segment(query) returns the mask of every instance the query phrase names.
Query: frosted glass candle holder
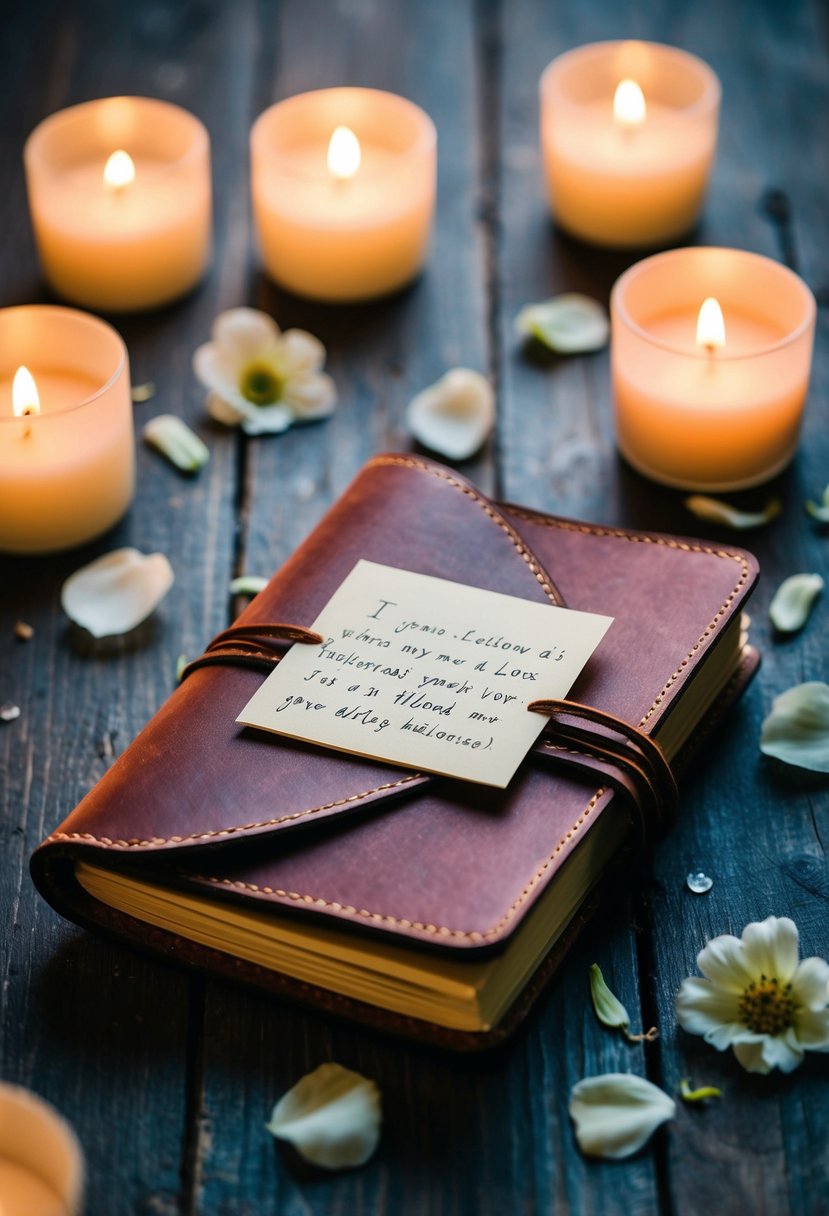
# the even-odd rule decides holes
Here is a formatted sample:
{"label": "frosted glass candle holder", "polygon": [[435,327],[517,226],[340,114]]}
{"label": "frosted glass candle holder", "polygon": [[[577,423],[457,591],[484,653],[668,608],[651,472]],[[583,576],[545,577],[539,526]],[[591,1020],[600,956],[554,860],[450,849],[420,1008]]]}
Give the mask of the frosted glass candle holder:
{"label": "frosted glass candle holder", "polygon": [[[765,482],[783,470],[795,454],[809,381],[816,313],[815,298],[802,280],[788,268],[766,257],[735,249],[696,247],[663,252],[635,264],[618,279],[611,294],[611,366],[617,441],[622,455],[635,469],[656,481],[677,488],[712,491],[737,490]],[[708,296],[718,300],[724,317],[725,345],[709,348],[696,339],[699,308]]]}
{"label": "frosted glass candle holder", "polygon": [[[556,223],[573,236],[600,246],[642,247],[666,244],[691,230],[701,210],[715,154],[721,89],[715,73],[699,58],[673,47],[643,42],[605,42],[578,47],[556,58],[543,73],[540,84],[542,162],[550,205]],[[641,103],[626,104],[622,95],[618,115],[613,107],[617,89],[624,80],[641,89]]]}
{"label": "frosted glass candle holder", "polygon": [[[115,97],[83,103],[50,116],[33,131],[25,146],[24,159],[30,211],[40,260],[46,279],[58,294],[75,303],[100,311],[137,311],[167,304],[190,290],[201,278],[209,262],[211,247],[211,190],[209,137],[202,123],[183,108],[158,100],[138,97]],[[112,154],[127,154],[135,177],[130,178],[129,163],[109,163]]]}

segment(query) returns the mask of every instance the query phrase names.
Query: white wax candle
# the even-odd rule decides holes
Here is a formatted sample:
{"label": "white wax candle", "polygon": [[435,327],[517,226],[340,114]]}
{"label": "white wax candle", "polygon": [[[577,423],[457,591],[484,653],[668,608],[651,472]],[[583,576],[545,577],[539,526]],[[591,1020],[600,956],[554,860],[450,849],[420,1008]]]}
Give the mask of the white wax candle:
{"label": "white wax candle", "polygon": [[[89,102],[55,114],[40,124],[28,139],[24,155],[30,208],[40,259],[47,278],[58,293],[75,302],[99,309],[126,312],[168,303],[194,286],[206,269],[211,241],[211,205],[209,141],[204,125],[181,108],[151,99],[125,97]],[[118,187],[106,183],[103,172],[112,153],[126,151],[134,167],[134,178]]]}
{"label": "white wax candle", "polygon": [[[782,470],[795,453],[808,385],[816,307],[807,285],[784,266],[754,254],[728,249],[694,248],[669,251],[636,264],[617,281],[611,297],[612,331],[611,357],[617,438],[622,455],[639,471],[656,480],[679,488],[713,490],[737,489],[761,483]],[[725,344],[710,349],[696,339],[697,318],[704,298],[714,296],[723,307]]]}
{"label": "white wax candle", "polygon": [[[266,270],[277,283],[296,293],[324,300],[359,300],[385,294],[401,287],[418,272],[426,256],[435,199],[436,133],[429,117],[415,105],[395,95],[367,89],[338,88],[295,96],[268,109],[257,121],[251,132],[252,195],[256,229]],[[328,167],[328,148],[335,129],[345,126],[356,137],[360,152],[359,165],[342,175]]]}
{"label": "white wax candle", "polygon": [[[556,222],[573,235],[594,243],[613,246],[642,246],[663,243],[691,229],[702,205],[715,150],[720,89],[716,76],[703,61],[676,49],[655,44],[613,42],[590,45],[565,53],[549,65],[541,79],[541,139],[544,168],[550,202]],[[614,98],[618,86],[626,79],[641,87],[642,108],[627,119],[614,114]]]}
{"label": "white wax candle", "polygon": [[[132,498],[134,479],[134,447],[128,366],[125,347],[116,332],[102,321],[74,310],[34,306],[0,310],[0,549],[24,553],[53,551],[82,543],[105,531],[123,514]],[[40,412],[26,417],[15,417],[11,390],[18,363],[26,366],[32,374],[40,400]]]}

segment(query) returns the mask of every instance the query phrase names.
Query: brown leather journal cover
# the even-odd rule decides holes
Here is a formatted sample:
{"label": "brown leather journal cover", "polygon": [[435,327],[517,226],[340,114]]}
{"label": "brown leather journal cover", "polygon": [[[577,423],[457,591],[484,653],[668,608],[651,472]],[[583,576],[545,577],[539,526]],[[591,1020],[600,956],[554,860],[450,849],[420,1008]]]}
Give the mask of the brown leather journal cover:
{"label": "brown leather journal cover", "polygon": [[[500,1025],[486,1035],[447,1030],[336,995],[138,921],[90,897],[74,876],[79,859],[224,900],[363,930],[386,940],[415,942],[451,957],[476,957],[503,948],[560,867],[602,815],[624,811],[625,776],[589,747],[564,747],[546,730],[505,792],[419,774],[236,725],[235,719],[264,675],[254,668],[230,662],[194,669],[95,788],[32,856],[32,875],[40,891],[60,913],[88,927],[105,929],[144,947],[382,1026],[454,1046],[475,1046],[504,1037],[529,1006],[575,930],[574,921]],[[650,734],[668,719],[752,590],[758,572],[754,557],[738,548],[570,521],[491,501],[453,471],[420,457],[390,454],[372,459],[295,554],[245,610],[237,623],[309,625],[360,557],[528,599],[612,615],[616,619],[569,696],[615,715]],[[717,709],[737,695],[756,667],[757,653],[747,647]]]}

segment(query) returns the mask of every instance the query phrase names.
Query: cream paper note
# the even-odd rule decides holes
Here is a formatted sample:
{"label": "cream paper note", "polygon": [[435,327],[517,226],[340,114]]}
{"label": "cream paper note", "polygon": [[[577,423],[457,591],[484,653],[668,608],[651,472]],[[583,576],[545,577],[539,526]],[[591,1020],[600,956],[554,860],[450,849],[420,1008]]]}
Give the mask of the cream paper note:
{"label": "cream paper note", "polygon": [[614,619],[542,604],[360,559],[311,626],[326,639],[322,645],[295,644],[243,709],[237,722],[344,751],[504,789],[545,724],[545,718],[525,708],[532,699],[564,697]]}

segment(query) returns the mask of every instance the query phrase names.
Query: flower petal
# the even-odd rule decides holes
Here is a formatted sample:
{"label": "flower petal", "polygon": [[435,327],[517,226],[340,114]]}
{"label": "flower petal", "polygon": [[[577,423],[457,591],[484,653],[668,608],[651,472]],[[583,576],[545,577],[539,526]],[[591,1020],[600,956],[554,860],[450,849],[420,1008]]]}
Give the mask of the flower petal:
{"label": "flower petal", "polygon": [[192,356],[192,367],[197,379],[207,388],[214,391],[222,391],[227,386],[235,383],[236,370],[224,357],[215,343],[209,342],[198,347]]}
{"label": "flower petal", "polygon": [[219,393],[214,391],[208,394],[205,405],[207,413],[215,420],[229,426],[234,426],[239,424],[245,414],[233,404],[226,401]]}
{"label": "flower petal", "polygon": [[807,620],[815,600],[825,585],[821,575],[804,573],[790,576],[784,580],[776,590],[769,607],[769,616],[775,629],[781,632],[794,632],[802,628]]}
{"label": "flower petal", "polygon": [[799,940],[797,926],[790,918],[770,916],[763,921],[751,923],[745,927],[742,937],[745,948],[745,956],[756,980],[762,975],[770,978],[775,977],[783,984],[788,983],[794,975],[798,964],[798,950]]}
{"label": "flower petal", "polygon": [[761,1049],[763,1059],[771,1068],[778,1067],[783,1072],[787,1073],[792,1071],[802,1063],[805,1050],[791,1032],[787,1031],[784,1035],[766,1036],[762,1042]]}
{"label": "flower petal", "polygon": [[617,1159],[627,1157],[642,1147],[660,1124],[674,1117],[676,1107],[674,1101],[660,1089],[645,1079],[636,1075],[612,1073],[581,1080],[572,1088],[569,1107],[579,1146],[586,1155]]}
{"label": "flower petal", "polygon": [[280,337],[279,327],[269,315],[259,310],[247,308],[234,308],[218,315],[212,329],[212,339],[220,349],[221,356],[235,367],[256,357],[272,346]]}
{"label": "flower petal", "polygon": [[281,1098],[274,1108],[267,1128],[275,1137],[290,1142],[305,1160],[328,1170],[361,1165],[374,1153],[379,1140],[381,1118],[380,1093],[375,1083],[333,1062],[324,1064],[303,1078]]}
{"label": "flower petal", "polygon": [[149,616],[173,585],[174,575],[168,559],[161,552],[145,556],[134,548],[124,548],[108,553],[76,571],[64,582],[61,594],[61,603],[64,611],[71,620],[85,628],[96,638],[120,635],[128,632]]}
{"label": "flower petal", "polygon": [[792,687],[776,698],[771,711],[762,724],[760,743],[761,752],[789,764],[820,772],[829,772],[829,684],[813,681]]}
{"label": "flower petal", "polygon": [[337,391],[333,379],[325,373],[308,371],[296,374],[286,382],[282,400],[297,420],[308,421],[329,416],[334,410],[337,398]]}
{"label": "flower petal", "polygon": [[495,422],[495,403],[493,389],[488,379],[478,371],[457,367],[450,370],[436,382],[416,395],[409,404],[406,417],[409,430],[419,442],[428,448],[454,460],[465,460],[483,445]]}
{"label": "flower petal", "polygon": [[816,1010],[812,1009],[801,1009],[795,1013],[794,1022],[794,1029],[797,1039],[805,1048],[812,1050],[825,1051],[829,1050],[829,1009]]}
{"label": "flower petal", "polygon": [[748,962],[742,941],[730,934],[723,934],[709,941],[697,957],[697,965],[704,975],[716,986],[724,991],[741,994],[751,982],[757,978]]}
{"label": "flower petal", "polygon": [[792,980],[792,996],[797,1006],[813,1010],[823,1010],[829,1003],[829,963],[818,957],[810,957],[800,962]]}
{"label": "flower petal", "polygon": [[515,321],[517,332],[524,336],[533,337],[555,352],[562,354],[582,353],[597,350],[607,345],[610,329],[607,313],[604,307],[593,298],[577,293],[566,293],[543,302],[528,305],[521,309]]}
{"label": "flower petal", "polygon": [[748,1072],[766,1075],[771,1071],[771,1064],[766,1061],[763,1052],[763,1040],[753,1040],[748,1042],[734,1043],[732,1048],[735,1057],[743,1068]]}
{"label": "flower petal", "polygon": [[290,427],[293,420],[291,411],[284,404],[280,403],[270,406],[252,407],[250,412],[245,411],[242,423],[242,430],[249,436],[273,433],[281,433]]}
{"label": "flower petal", "polygon": [[289,379],[300,372],[319,372],[325,361],[326,351],[322,342],[309,332],[299,329],[289,329],[282,334],[280,341],[280,364],[284,376]]}
{"label": "flower petal", "polygon": [[766,525],[779,515],[782,509],[782,504],[779,499],[771,499],[761,512],[744,512],[721,500],[702,495],[693,495],[685,499],[685,507],[699,518],[741,530],[750,529]]}
{"label": "flower petal", "polygon": [[627,1010],[607,985],[599,966],[594,963],[589,970],[589,987],[594,1010],[599,1021],[605,1026],[627,1030],[630,1023],[630,1018]]}
{"label": "flower petal", "polygon": [[689,977],[682,981],[676,997],[676,1012],[679,1025],[688,1032],[704,1036],[705,1040],[721,1051],[725,1049],[746,1029],[739,1020],[739,996],[735,993],[723,991],[706,980],[695,977]]}
{"label": "flower petal", "polygon": [[158,450],[179,469],[188,472],[194,472],[201,468],[209,459],[209,449],[182,419],[175,415],[161,414],[148,421],[143,428],[143,436],[146,442]]}

